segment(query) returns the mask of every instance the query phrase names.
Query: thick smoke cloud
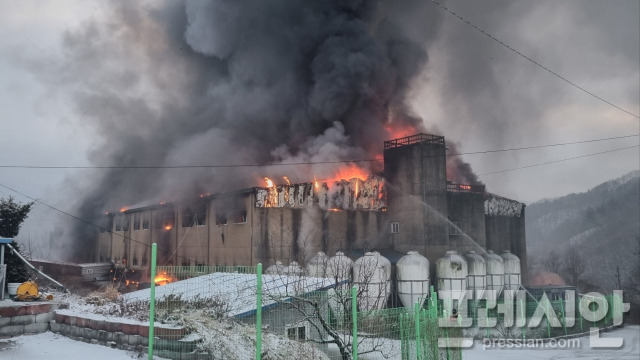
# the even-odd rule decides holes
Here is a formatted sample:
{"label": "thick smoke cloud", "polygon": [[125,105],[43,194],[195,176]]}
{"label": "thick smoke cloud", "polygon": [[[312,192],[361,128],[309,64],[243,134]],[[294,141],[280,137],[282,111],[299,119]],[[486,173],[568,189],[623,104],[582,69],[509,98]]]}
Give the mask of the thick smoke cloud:
{"label": "thick smoke cloud", "polygon": [[[421,119],[413,114],[406,100],[415,79],[423,71],[428,59],[426,46],[438,21],[433,7],[425,6],[424,1],[308,1],[278,0],[271,1],[190,0],[183,2],[144,3],[125,1],[108,3],[109,16],[91,21],[65,34],[63,59],[58,63],[46,64],[48,80],[57,87],[72,93],[76,108],[86,126],[96,131],[97,140],[89,158],[97,166],[124,166],[224,165],[332,161],[373,158],[381,153],[382,142],[403,131],[409,134],[427,131]],[[78,213],[87,218],[98,217],[105,211],[190,197],[200,193],[219,192],[259,185],[263,176],[278,177],[286,174],[294,183],[329,177],[336,166],[312,165],[305,167],[242,167],[174,169],[117,169],[101,170],[83,184],[86,193],[79,193]],[[370,171],[381,171],[380,165],[373,163]],[[77,234],[81,239],[90,235]]]}

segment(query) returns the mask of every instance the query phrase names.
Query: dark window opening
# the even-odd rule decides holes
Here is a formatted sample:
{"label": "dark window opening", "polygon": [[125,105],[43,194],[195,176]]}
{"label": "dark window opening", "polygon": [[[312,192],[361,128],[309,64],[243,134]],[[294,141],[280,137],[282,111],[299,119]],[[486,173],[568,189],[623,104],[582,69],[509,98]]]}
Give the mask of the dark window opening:
{"label": "dark window opening", "polygon": [[246,211],[233,211],[229,213],[231,219],[234,224],[242,224],[247,222],[247,215]]}
{"label": "dark window opening", "polygon": [[194,218],[195,214],[193,212],[190,208],[183,208],[182,213],[182,227],[192,227],[194,224]]}
{"label": "dark window opening", "polygon": [[154,217],[154,228],[159,229],[170,230],[174,227],[174,223],[175,219],[173,211],[169,210],[166,210],[161,212]]}
{"label": "dark window opening", "polygon": [[227,225],[227,215],[225,214],[217,214],[216,217],[216,225]]}
{"label": "dark window opening", "polygon": [[391,225],[391,233],[394,234],[399,233],[399,222],[392,222]]}
{"label": "dark window opening", "polygon": [[146,213],[142,215],[142,229],[145,230],[149,230],[150,226],[150,214]]}
{"label": "dark window opening", "polygon": [[133,230],[140,230],[141,216],[141,214],[140,213],[136,213],[132,216],[134,217],[133,222]]}
{"label": "dark window opening", "polygon": [[123,218],[122,223],[122,231],[129,231],[130,219],[129,215],[122,215]]}

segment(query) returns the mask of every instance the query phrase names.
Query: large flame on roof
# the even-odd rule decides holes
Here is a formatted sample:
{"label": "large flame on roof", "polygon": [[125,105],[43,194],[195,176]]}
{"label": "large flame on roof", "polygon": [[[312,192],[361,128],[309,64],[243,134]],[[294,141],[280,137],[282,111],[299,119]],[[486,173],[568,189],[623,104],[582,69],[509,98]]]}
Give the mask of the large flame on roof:
{"label": "large flame on roof", "polygon": [[418,133],[414,127],[408,124],[404,124],[403,126],[397,126],[399,125],[394,126],[390,125],[385,126],[385,129],[388,135],[388,139],[397,139],[412,135]]}
{"label": "large flame on roof", "polygon": [[333,178],[327,181],[333,182],[343,180],[350,180],[356,178],[363,181],[366,181],[370,174],[369,171],[357,165],[352,163],[338,168]]}

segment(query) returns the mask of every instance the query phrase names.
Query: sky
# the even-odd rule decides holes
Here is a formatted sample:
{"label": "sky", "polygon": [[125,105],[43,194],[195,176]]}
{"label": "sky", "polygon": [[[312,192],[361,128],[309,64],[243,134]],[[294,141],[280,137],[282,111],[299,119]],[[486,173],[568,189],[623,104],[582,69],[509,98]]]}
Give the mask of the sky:
{"label": "sky", "polygon": [[[88,207],[130,206],[144,203],[150,190],[177,197],[171,190],[197,176],[210,182],[221,179],[221,172],[143,173],[139,170],[27,169],[12,166],[65,166],[283,162],[365,158],[382,145],[384,131],[374,131],[365,118],[382,116],[371,99],[380,99],[391,108],[397,124],[406,124],[442,135],[458,154],[629,136],[623,139],[524,150],[461,155],[489,191],[527,203],[583,191],[639,168],[640,102],[640,10],[638,1],[567,0],[563,1],[444,1],[443,8],[431,2],[406,0],[372,9],[358,1],[343,1],[336,20],[314,16],[312,5],[297,13],[286,0],[241,8],[227,1],[217,1],[211,6],[192,0],[183,8],[179,2],[139,2],[119,7],[98,1],[74,0],[58,2],[0,0],[0,132],[3,136],[0,157],[0,196],[29,201],[31,197],[80,217]],[[351,37],[348,44],[336,44],[308,65],[301,53],[306,45],[341,26]],[[39,203],[29,222],[36,227],[48,228],[57,221],[47,207]],[[368,29],[343,19],[352,10],[370,20]],[[313,86],[309,85],[287,70],[312,68]],[[357,112],[339,125],[330,119],[347,115],[339,109],[350,106],[358,98]],[[397,63],[376,60],[380,50],[398,52]],[[291,27],[290,33],[273,30],[280,21]],[[367,57],[346,57],[356,47]],[[118,202],[95,202],[104,193]],[[581,156],[626,147],[634,148],[585,157]],[[373,24],[378,32],[374,40],[366,38]],[[533,167],[528,166],[575,157],[581,158]],[[310,25],[301,26],[294,19],[305,16]],[[219,117],[215,126],[205,126],[212,117]],[[299,92],[309,92],[300,107]],[[196,189],[211,189],[207,182],[198,184]],[[351,76],[343,89],[336,84]],[[579,87],[606,100],[609,104],[583,91]],[[365,84],[350,93],[353,84]],[[262,169],[250,172],[257,179]]]}

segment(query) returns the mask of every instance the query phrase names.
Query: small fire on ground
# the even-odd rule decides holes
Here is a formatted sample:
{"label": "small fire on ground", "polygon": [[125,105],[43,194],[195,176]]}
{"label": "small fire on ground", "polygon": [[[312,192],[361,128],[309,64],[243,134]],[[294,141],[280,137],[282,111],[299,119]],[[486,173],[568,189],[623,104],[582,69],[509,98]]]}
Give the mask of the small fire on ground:
{"label": "small fire on ground", "polygon": [[167,284],[176,281],[174,277],[170,275],[165,272],[166,273],[157,274],[154,280],[155,284],[158,286],[166,285]]}

